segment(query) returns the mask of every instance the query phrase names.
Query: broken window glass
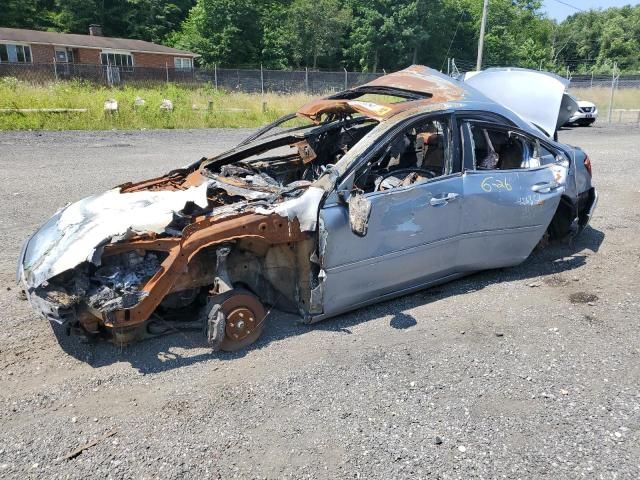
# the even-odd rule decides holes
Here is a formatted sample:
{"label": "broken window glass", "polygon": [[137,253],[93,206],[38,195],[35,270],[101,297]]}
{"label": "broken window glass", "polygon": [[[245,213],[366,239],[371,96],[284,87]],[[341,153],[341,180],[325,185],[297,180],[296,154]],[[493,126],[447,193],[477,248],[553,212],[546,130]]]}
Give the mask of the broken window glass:
{"label": "broken window glass", "polygon": [[126,71],[130,71],[133,66],[133,58],[131,54],[121,53],[105,52],[101,52],[101,64],[106,65],[121,67]]}

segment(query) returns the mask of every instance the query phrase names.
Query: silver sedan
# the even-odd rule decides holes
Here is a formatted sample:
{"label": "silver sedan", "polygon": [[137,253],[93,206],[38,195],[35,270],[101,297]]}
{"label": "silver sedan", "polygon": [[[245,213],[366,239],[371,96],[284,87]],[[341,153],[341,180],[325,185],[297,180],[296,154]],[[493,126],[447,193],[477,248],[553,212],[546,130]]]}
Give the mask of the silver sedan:
{"label": "silver sedan", "polygon": [[566,81],[551,74],[517,69],[489,70],[460,82],[426,67],[413,66],[364,85],[314,101],[261,130],[231,150],[146,181],[125,184],[64,207],[26,241],[18,264],[18,277],[32,306],[45,317],[79,335],[125,343],[186,328],[201,328],[213,349],[232,350],[243,348],[259,338],[272,307],[298,314],[302,321],[312,323],[358,307],[451,280],[478,270],[516,265],[524,260],[538,243],[574,235],[587,225],[597,201],[589,158],[582,150],[553,141]]}

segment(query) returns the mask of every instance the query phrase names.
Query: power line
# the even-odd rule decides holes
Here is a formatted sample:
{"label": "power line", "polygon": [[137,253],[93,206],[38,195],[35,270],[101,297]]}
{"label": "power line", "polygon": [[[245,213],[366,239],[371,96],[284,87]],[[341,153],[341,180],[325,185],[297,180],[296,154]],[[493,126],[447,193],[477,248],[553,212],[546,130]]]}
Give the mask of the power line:
{"label": "power line", "polygon": [[561,0],[555,0],[556,2],[564,5],[574,9],[578,11],[585,12],[587,11],[580,8],[570,4]]}
{"label": "power line", "polygon": [[452,37],[446,54],[442,64],[441,66],[441,70],[443,69],[445,61],[449,56],[450,50],[454,41],[459,27],[463,16],[465,12],[463,9],[460,14],[456,28]]}

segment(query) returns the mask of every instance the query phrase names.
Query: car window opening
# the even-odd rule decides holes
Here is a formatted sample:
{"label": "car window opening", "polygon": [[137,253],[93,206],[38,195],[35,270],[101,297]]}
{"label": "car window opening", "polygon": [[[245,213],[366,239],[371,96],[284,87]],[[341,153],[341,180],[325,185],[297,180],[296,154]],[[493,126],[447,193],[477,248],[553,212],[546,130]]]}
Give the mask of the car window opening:
{"label": "car window opening", "polygon": [[533,168],[546,164],[554,163],[555,155],[545,147],[521,135],[511,131],[487,128],[476,125],[471,125],[471,137],[473,145],[474,165],[477,170],[503,170]]}
{"label": "car window opening", "polygon": [[354,184],[356,189],[365,192],[382,191],[424,182],[451,173],[451,167],[450,130],[448,120],[444,119],[429,119],[404,130],[393,138],[380,153],[374,156],[356,175]]}

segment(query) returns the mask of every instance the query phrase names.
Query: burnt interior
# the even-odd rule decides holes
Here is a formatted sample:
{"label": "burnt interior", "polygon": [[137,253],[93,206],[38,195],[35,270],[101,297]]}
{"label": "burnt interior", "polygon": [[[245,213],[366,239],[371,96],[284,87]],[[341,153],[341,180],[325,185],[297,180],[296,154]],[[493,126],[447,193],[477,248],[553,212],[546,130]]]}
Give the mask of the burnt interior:
{"label": "burnt interior", "polygon": [[359,117],[348,116],[343,118],[328,117],[322,125],[303,131],[294,128],[284,135],[278,133],[263,138],[246,147],[203,164],[202,173],[224,184],[220,189],[228,191],[227,185],[268,193],[282,192],[283,187],[289,190],[307,186],[316,180],[329,168],[338,161],[378,123]]}

